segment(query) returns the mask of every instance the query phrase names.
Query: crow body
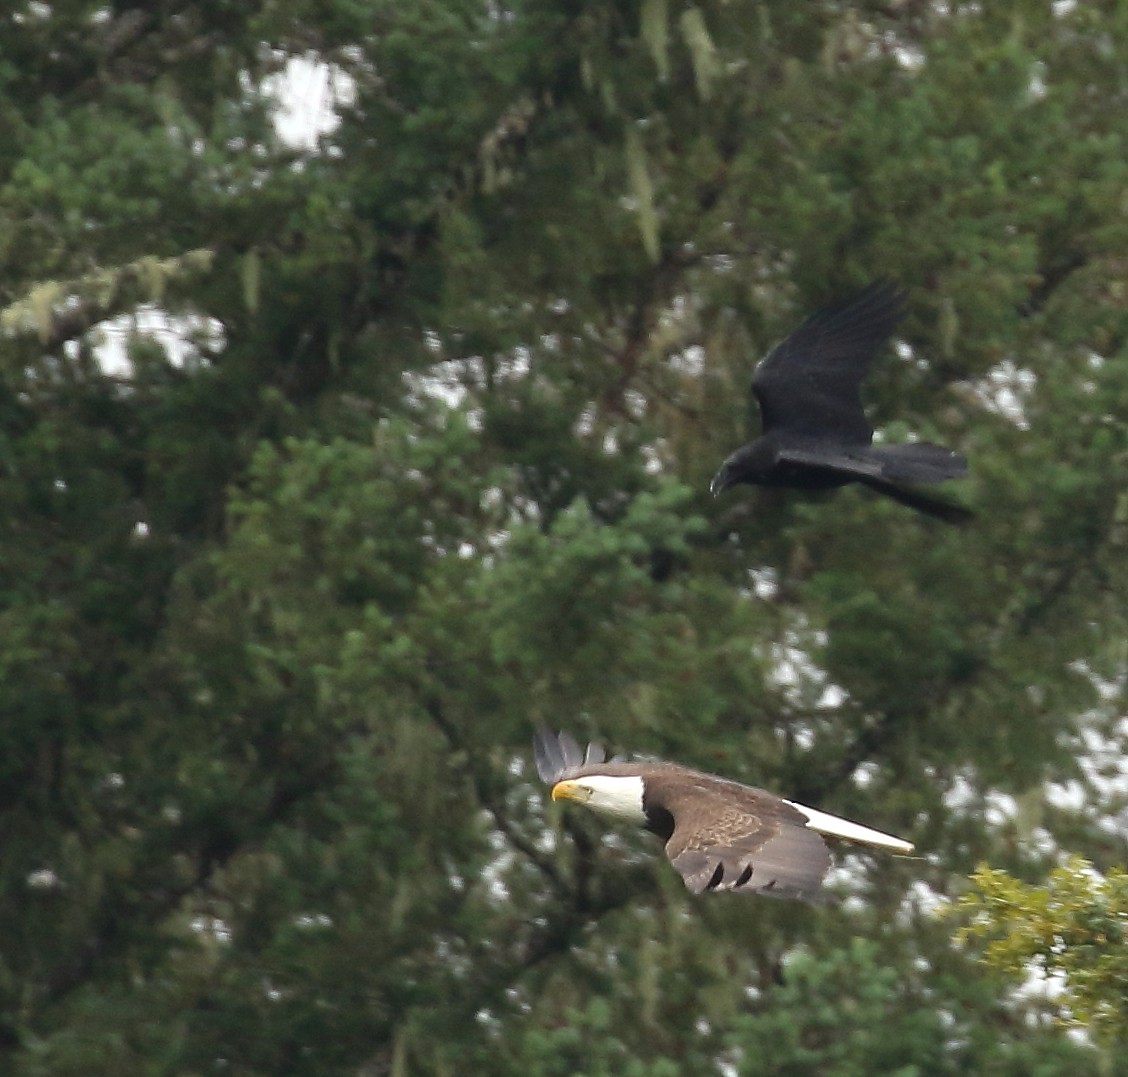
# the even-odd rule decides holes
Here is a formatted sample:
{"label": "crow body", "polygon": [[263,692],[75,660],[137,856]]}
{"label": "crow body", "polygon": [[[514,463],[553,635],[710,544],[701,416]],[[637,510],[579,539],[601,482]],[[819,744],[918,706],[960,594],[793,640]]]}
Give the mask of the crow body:
{"label": "crow body", "polygon": [[819,310],[777,346],[758,364],[750,386],[761,408],[762,436],[728,456],[710,483],[714,496],[738,483],[822,491],[857,481],[911,508],[954,524],[966,522],[972,515],[969,509],[918,491],[914,484],[939,482],[966,474],[966,458],[943,446],[922,442],[894,445],[873,445],[873,429],[862,409],[859,390],[876,350],[891,334],[901,316],[906,292],[891,282],[880,279],[841,303]]}

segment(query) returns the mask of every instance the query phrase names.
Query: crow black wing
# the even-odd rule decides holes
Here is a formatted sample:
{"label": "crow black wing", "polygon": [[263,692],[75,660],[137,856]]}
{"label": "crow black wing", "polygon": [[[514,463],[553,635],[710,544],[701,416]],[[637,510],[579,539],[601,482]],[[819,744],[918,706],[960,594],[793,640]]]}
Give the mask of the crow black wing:
{"label": "crow black wing", "polygon": [[854,479],[907,506],[954,524],[965,524],[973,518],[973,512],[964,506],[934,497],[902,484],[938,482],[963,475],[968,467],[962,454],[931,443],[912,443],[900,445],[846,445],[828,441],[806,440],[797,445],[784,446],[778,450],[779,462],[833,472]]}
{"label": "crow black wing", "polygon": [[860,445],[826,439],[807,438],[797,442],[782,445],[776,450],[779,461],[832,470],[861,479],[878,478],[893,482],[932,483],[960,477],[967,472],[966,460],[961,454],[941,446],[926,442],[880,445]]}
{"label": "crow black wing", "polygon": [[760,405],[764,433],[780,430],[802,435],[832,436],[853,442],[868,442],[874,433],[862,409],[859,389],[876,349],[890,336],[900,318],[907,293],[893,282],[879,279],[845,301],[816,312],[767,355],[757,367],[752,380],[752,390]]}

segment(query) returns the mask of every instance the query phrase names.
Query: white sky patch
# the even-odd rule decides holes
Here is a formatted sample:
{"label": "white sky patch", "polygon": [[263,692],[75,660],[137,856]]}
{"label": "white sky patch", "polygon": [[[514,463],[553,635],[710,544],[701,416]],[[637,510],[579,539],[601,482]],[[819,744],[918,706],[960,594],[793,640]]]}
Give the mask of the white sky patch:
{"label": "white sky patch", "polygon": [[975,396],[988,410],[1005,418],[1019,428],[1024,430],[1029,428],[1025,405],[1036,385],[1036,376],[1032,370],[1017,367],[1013,360],[1007,358],[990,370],[985,378],[973,384],[972,388]]}
{"label": "white sky patch", "polygon": [[52,868],[41,868],[29,873],[26,878],[26,884],[30,889],[44,891],[61,889],[63,884],[61,879]]}
{"label": "white sky patch", "polygon": [[404,371],[401,378],[408,391],[408,400],[417,405],[430,401],[461,412],[471,430],[479,433],[484,427],[484,410],[470,405],[472,391],[484,385],[485,377],[484,367],[481,358],[445,360],[436,364],[426,372]]}
{"label": "white sky patch", "polygon": [[1025,840],[1027,846],[1042,856],[1049,857],[1060,851],[1060,846],[1049,830],[1044,827],[1038,826],[1031,830]]}
{"label": "white sky patch", "polygon": [[737,261],[732,255],[725,253],[716,253],[705,256],[707,263],[712,270],[719,274],[726,274],[734,271],[737,265]]}
{"label": "white sky patch", "polygon": [[984,796],[985,806],[984,815],[987,822],[994,827],[1001,827],[1018,818],[1018,807],[1015,798],[1011,795],[994,790],[988,790]]}
{"label": "white sky patch", "polygon": [[820,710],[836,709],[842,705],[848,698],[848,693],[839,685],[832,683],[828,683],[818,701],[817,705]]}
{"label": "white sky patch", "polygon": [[23,24],[34,19],[45,19],[50,17],[52,13],[51,5],[37,0],[29,0],[25,11],[13,13],[12,19],[18,24]]}
{"label": "white sky patch", "polygon": [[851,779],[856,787],[864,789],[871,785],[877,776],[879,769],[876,763],[872,761],[866,761],[859,764],[852,773]]}
{"label": "white sky patch", "polygon": [[[1096,818],[1098,828],[1125,841],[1128,834],[1128,717],[1120,716],[1102,721],[1098,716],[1092,715],[1078,723],[1082,726],[1071,740],[1070,746],[1081,771],[1081,777],[1066,783],[1051,784],[1047,788],[1047,797],[1055,797],[1057,801],[1068,800],[1070,808]],[[1073,808],[1079,790],[1082,805]]]}
{"label": "white sky patch", "polygon": [[229,944],[233,937],[230,925],[222,918],[201,914],[193,918],[190,924],[192,931],[199,935],[210,938],[215,941],[224,944]]}
{"label": "white sky patch", "polygon": [[1077,718],[1074,729],[1063,738],[1062,744],[1077,762],[1079,774],[1045,784],[1046,801],[1061,810],[1074,812],[1091,820],[1102,831],[1116,835],[1123,841],[1128,833],[1128,718],[1123,711],[1128,676],[1119,665],[1111,672],[1100,672],[1089,662],[1080,660],[1071,664],[1071,669],[1087,679],[1099,697],[1100,703]]}
{"label": "white sky patch", "polygon": [[1082,772],[1080,776],[1049,781],[1017,797],[998,790],[984,789],[976,774],[968,768],[951,776],[943,798],[944,805],[954,816],[981,820],[990,831],[1008,831],[1016,834],[1031,853],[1047,858],[1064,856],[1070,850],[1064,850],[1050,829],[1040,823],[1036,804],[1038,800],[1051,808],[1080,815],[1099,831],[1115,837],[1128,847],[1128,718],[1120,718],[1113,726],[1112,733],[1092,728],[1082,728],[1071,741],[1072,751]]}
{"label": "white sky patch", "polygon": [[1027,966],[1027,978],[1022,984],[1015,988],[1013,993],[1018,999],[1034,1001],[1044,1001],[1056,1005],[1066,990],[1066,976],[1058,971],[1048,974],[1039,966],[1032,964]]}
{"label": "white sky patch", "polygon": [[1079,780],[1074,779],[1058,782],[1050,782],[1045,785],[1045,793],[1047,802],[1052,806],[1060,810],[1076,812],[1080,812],[1086,804],[1087,798],[1085,788]]}
{"label": "white sky patch", "polygon": [[[425,398],[439,401],[452,408],[463,406],[469,393],[485,390],[488,382],[486,360],[480,355],[439,359],[425,371],[406,371],[402,376],[405,384],[419,401]],[[531,369],[531,354],[525,346],[519,346],[508,354],[493,357],[489,373],[494,383],[516,382],[528,376]],[[440,357],[444,351],[441,336],[431,329],[423,334],[423,342],[428,351]]]}
{"label": "white sky patch", "polygon": [[982,819],[990,829],[997,830],[1019,828],[1024,841],[1040,851],[1051,851],[1056,847],[1051,844],[1048,850],[1042,848],[1049,839],[1048,832],[1024,825],[1024,810],[1020,799],[1025,803],[1025,795],[1021,798],[996,789],[983,788],[978,776],[968,767],[952,776],[942,798],[944,806],[955,816]]}
{"label": "white sky patch", "polygon": [[480,877],[490,897],[500,904],[508,900],[509,892],[503,878],[513,864],[514,856],[512,849],[504,835],[493,827],[493,818],[489,817],[491,829],[487,838],[493,854],[483,869]]}
{"label": "white sky patch", "polygon": [[899,338],[893,340],[893,349],[898,358],[919,370],[926,370],[928,367],[928,363],[924,358],[917,355],[909,342]]}
{"label": "white sky patch", "polygon": [[625,391],[623,395],[623,401],[631,417],[637,420],[641,419],[645,416],[647,409],[647,399],[640,391],[630,388]]}
{"label": "white sky patch", "polygon": [[1106,816],[1099,819],[1097,823],[1098,829],[1123,843],[1127,840],[1125,836],[1128,832],[1128,811],[1122,811],[1118,817]]}
{"label": "white sky patch", "polygon": [[487,511],[500,509],[505,503],[505,492],[501,487],[494,485],[484,490],[480,496],[479,503],[482,509]]}
{"label": "white sky patch", "polygon": [[531,354],[529,348],[524,345],[517,345],[510,354],[500,357],[495,369],[495,378],[514,381],[525,378],[531,370]]}
{"label": "white sky patch", "polygon": [[868,889],[867,871],[873,860],[846,850],[850,847],[832,840],[827,843],[835,849],[835,857],[824,881],[825,887],[846,898],[862,898],[864,903],[864,897]]}
{"label": "white sky patch", "polygon": [[924,66],[925,56],[924,50],[917,46],[899,43],[892,49],[892,54],[900,66],[905,70],[915,72]]}
{"label": "white sky patch", "polygon": [[[839,707],[849,696],[839,685],[830,682],[826,673],[811,659],[810,648],[825,646],[827,633],[820,631],[811,632],[801,628],[793,628],[784,633],[784,642],[773,642],[769,647],[770,670],[767,677],[768,683],[781,690],[789,703],[799,709],[831,710]],[[796,730],[792,729],[792,734],[797,735]]]}
{"label": "white sky patch", "polygon": [[1082,765],[1090,781],[1102,792],[1112,795],[1128,795],[1128,718],[1121,718],[1108,733],[1092,727],[1081,729],[1078,738],[1085,754],[1082,758]]}
{"label": "white sky patch", "polygon": [[1045,64],[1036,61],[1032,66],[1031,75],[1027,88],[1027,98],[1029,102],[1035,102],[1044,99],[1048,92],[1045,80]]}
{"label": "white sky patch", "polygon": [[815,666],[804,649],[793,643],[771,643],[770,648],[772,666],[769,678],[775,686],[788,690],[785,694],[798,694],[800,690],[813,684],[820,685],[825,675]]}
{"label": "white sky patch", "polygon": [[573,425],[573,432],[579,437],[585,437],[590,435],[594,431],[595,417],[595,411],[594,406],[589,405],[578,415],[576,420]]}
{"label": "white sky patch", "polygon": [[943,804],[950,811],[954,813],[967,813],[978,801],[978,793],[976,787],[966,773],[959,772],[954,775],[948,788],[943,795]]}
{"label": "white sky patch", "polygon": [[281,71],[264,79],[262,91],[275,100],[274,125],[279,138],[292,148],[315,151],[321,137],[334,131],[340,124],[338,109],[355,102],[356,88],[351,77],[341,69],[311,55],[289,58]]}
{"label": "white sky patch", "polygon": [[511,540],[512,534],[510,530],[503,528],[498,528],[490,531],[485,537],[486,546],[490,552],[481,557],[482,562],[485,567],[490,567],[498,561],[496,555],[502,552]]}
{"label": "white sky patch", "polygon": [[644,444],[639,447],[644,461],[644,468],[647,474],[654,475],[662,473],[665,469],[665,464],[662,450],[665,444],[664,439],[659,439],[655,444]]}
{"label": "white sky patch", "polygon": [[809,725],[803,723],[793,722],[789,726],[786,732],[796,747],[803,751],[808,751],[812,749],[816,739],[814,729]]}
{"label": "white sky patch", "polygon": [[706,353],[704,347],[694,344],[679,352],[672,353],[669,357],[668,361],[671,367],[679,373],[692,377],[699,377],[703,374],[705,367]]}
{"label": "white sky patch", "polygon": [[918,879],[910,884],[902,900],[897,913],[897,920],[902,927],[911,927],[914,920],[924,917],[931,919],[937,915],[941,909],[946,908],[950,905],[949,899],[932,888],[928,883]]}
{"label": "white sky patch", "polygon": [[752,585],[752,592],[756,598],[762,601],[770,601],[776,598],[779,592],[778,571],[772,567],[748,569],[748,575]]}
{"label": "white sky patch", "polygon": [[1128,685],[1128,677],[1122,669],[1113,675],[1103,675],[1093,668],[1089,661],[1079,659],[1069,663],[1069,669],[1084,676],[1092,685],[1104,701],[1109,702],[1122,698]]}
{"label": "white sky patch", "polygon": [[128,343],[135,338],[152,338],[160,344],[172,365],[179,368],[187,368],[201,356],[202,348],[213,353],[221,350],[225,341],[222,324],[218,320],[191,314],[173,315],[152,304],[145,304],[133,311],[99,324],[93,331],[101,338],[94,348],[100,368],[108,375],[127,378],[134,374],[128,356]]}

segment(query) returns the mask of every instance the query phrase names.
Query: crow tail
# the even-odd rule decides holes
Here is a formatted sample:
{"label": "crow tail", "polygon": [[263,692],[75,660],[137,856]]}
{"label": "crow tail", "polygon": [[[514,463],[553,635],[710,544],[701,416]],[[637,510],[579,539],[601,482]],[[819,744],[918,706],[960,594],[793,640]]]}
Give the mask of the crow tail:
{"label": "crow tail", "polygon": [[950,524],[961,525],[968,523],[974,516],[973,512],[965,506],[924,494],[916,490],[886,480],[870,477],[860,477],[861,482],[880,493],[918,511],[942,520]]}

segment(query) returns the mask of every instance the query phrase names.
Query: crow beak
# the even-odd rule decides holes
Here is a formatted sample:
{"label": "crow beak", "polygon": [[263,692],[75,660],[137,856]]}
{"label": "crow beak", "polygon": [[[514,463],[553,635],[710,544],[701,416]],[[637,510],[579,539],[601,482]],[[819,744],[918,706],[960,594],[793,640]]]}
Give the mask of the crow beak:
{"label": "crow beak", "polygon": [[712,496],[716,497],[731,485],[730,477],[727,465],[723,465],[715,475],[711,481],[709,489]]}

